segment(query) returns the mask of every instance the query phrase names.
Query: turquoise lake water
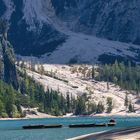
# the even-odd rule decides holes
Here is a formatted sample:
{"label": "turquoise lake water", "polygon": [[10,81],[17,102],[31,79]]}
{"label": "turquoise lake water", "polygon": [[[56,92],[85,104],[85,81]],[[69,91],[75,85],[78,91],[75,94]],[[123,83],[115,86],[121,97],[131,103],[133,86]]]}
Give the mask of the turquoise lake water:
{"label": "turquoise lake water", "polygon": [[[115,127],[111,127],[93,128],[68,128],[67,126],[68,124],[93,123],[101,123],[106,122],[111,118],[107,117],[79,117],[75,118],[56,118],[44,119],[40,119],[20,120],[14,120],[0,121],[0,140],[64,140],[73,137],[81,135],[86,134],[107,130],[110,130],[120,128],[124,128],[132,126],[140,126],[140,117],[115,117],[116,121],[117,119],[117,124]],[[62,128],[52,129],[45,129],[27,130],[23,130],[22,127],[24,125],[28,125],[31,124],[62,124],[66,127]]]}

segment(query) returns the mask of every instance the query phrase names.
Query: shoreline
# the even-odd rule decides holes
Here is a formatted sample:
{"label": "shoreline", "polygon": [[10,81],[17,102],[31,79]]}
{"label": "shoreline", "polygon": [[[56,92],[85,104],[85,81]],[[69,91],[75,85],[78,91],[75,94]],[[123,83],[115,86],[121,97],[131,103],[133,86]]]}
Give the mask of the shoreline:
{"label": "shoreline", "polygon": [[128,114],[124,115],[118,114],[120,115],[116,114],[100,114],[94,115],[90,116],[92,115],[86,116],[54,116],[46,114],[46,115],[39,116],[37,115],[32,115],[22,118],[0,118],[0,121],[5,120],[23,120],[38,119],[43,119],[47,118],[45,119],[50,118],[67,118],[82,117],[113,117],[111,118],[116,117],[140,117],[140,114]]}
{"label": "shoreline", "polygon": [[129,140],[136,140],[140,139],[140,126],[138,127],[133,127],[121,129],[118,129],[109,131],[105,131],[94,133],[89,134],[76,137],[68,139],[66,140],[94,140],[92,139],[101,140],[105,140],[106,138],[112,140],[128,140],[129,137]]}

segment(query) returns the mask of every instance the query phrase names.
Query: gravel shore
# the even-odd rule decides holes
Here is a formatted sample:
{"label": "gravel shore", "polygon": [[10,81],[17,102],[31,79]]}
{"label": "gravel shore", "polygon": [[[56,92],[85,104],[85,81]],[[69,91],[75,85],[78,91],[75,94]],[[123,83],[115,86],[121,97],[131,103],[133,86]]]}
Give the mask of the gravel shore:
{"label": "gravel shore", "polygon": [[90,134],[77,137],[69,139],[70,140],[140,140],[140,126],[138,127],[133,127],[124,129],[120,129],[109,131],[97,133]]}

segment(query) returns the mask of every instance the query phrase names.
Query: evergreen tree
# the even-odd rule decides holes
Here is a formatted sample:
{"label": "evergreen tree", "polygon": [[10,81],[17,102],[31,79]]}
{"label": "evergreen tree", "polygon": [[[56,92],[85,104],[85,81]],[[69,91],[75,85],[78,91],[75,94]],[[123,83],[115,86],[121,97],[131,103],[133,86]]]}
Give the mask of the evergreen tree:
{"label": "evergreen tree", "polygon": [[2,117],[2,113],[5,112],[4,109],[4,105],[2,101],[0,99],[0,117]]}
{"label": "evergreen tree", "polygon": [[108,97],[107,100],[107,113],[111,113],[111,112],[113,108],[113,102],[111,97]]}
{"label": "evergreen tree", "polygon": [[95,102],[91,102],[93,103],[88,103],[88,114],[96,113],[97,109],[97,106]]}
{"label": "evergreen tree", "polygon": [[7,113],[9,117],[13,117],[13,113],[14,109],[13,111],[13,106],[15,103],[15,98],[14,91],[12,86],[11,86],[7,88],[6,91],[7,95],[5,95],[5,102],[6,100],[5,105],[6,113]]}
{"label": "evergreen tree", "polygon": [[100,100],[97,106],[97,113],[103,113],[105,109],[104,106]]}
{"label": "evergreen tree", "polygon": [[42,75],[40,76],[44,75],[45,72],[44,67],[45,66],[41,65],[39,67],[39,73]]}
{"label": "evergreen tree", "polygon": [[122,88],[128,90],[134,90],[136,93],[138,89],[139,91],[140,89],[140,66],[136,65],[138,66],[132,66],[132,65],[129,61],[127,65],[124,65],[124,63],[118,63],[116,60],[114,64],[111,64],[107,65],[107,64],[99,66],[98,70],[98,74],[95,78],[96,80],[103,81],[101,80],[108,82],[112,82],[118,85]]}
{"label": "evergreen tree", "polygon": [[95,69],[93,65],[92,67],[92,79],[96,78],[95,77]]}
{"label": "evergreen tree", "polygon": [[134,107],[131,102],[130,100],[128,107],[129,112],[135,112]]}
{"label": "evergreen tree", "polygon": [[127,109],[129,101],[128,100],[128,95],[126,93],[124,104],[124,105]]}
{"label": "evergreen tree", "polygon": [[71,105],[70,101],[71,103],[69,93],[67,93],[67,97],[66,98],[67,102],[67,106],[68,112],[71,112]]}
{"label": "evergreen tree", "polygon": [[109,90],[109,82],[107,82],[107,90]]}
{"label": "evergreen tree", "polygon": [[78,97],[76,106],[75,115],[81,115],[85,113],[86,109],[85,101],[84,98],[80,97]]}
{"label": "evergreen tree", "polygon": [[1,18],[0,21],[0,34],[2,34],[2,35],[6,40],[7,38],[7,34],[9,27],[8,22],[4,19]]}

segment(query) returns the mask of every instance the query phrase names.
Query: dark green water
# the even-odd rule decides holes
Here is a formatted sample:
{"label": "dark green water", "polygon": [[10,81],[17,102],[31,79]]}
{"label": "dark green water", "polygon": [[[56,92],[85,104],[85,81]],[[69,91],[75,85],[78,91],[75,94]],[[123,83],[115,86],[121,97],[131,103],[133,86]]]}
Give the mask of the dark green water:
{"label": "dark green water", "polygon": [[[65,140],[65,139],[81,135],[91,133],[107,130],[120,128],[124,128],[132,126],[140,126],[140,117],[118,117],[114,118],[117,120],[117,126],[113,127],[92,128],[68,128],[67,126],[68,124],[85,123],[101,123],[106,122],[111,118],[107,117],[79,117],[75,118],[59,118],[41,119],[21,120],[17,120],[9,121],[11,120],[5,121],[0,121],[0,140]],[[22,127],[24,125],[28,125],[31,124],[62,124],[66,126],[64,128],[52,129],[46,129],[28,130],[23,130]]]}

